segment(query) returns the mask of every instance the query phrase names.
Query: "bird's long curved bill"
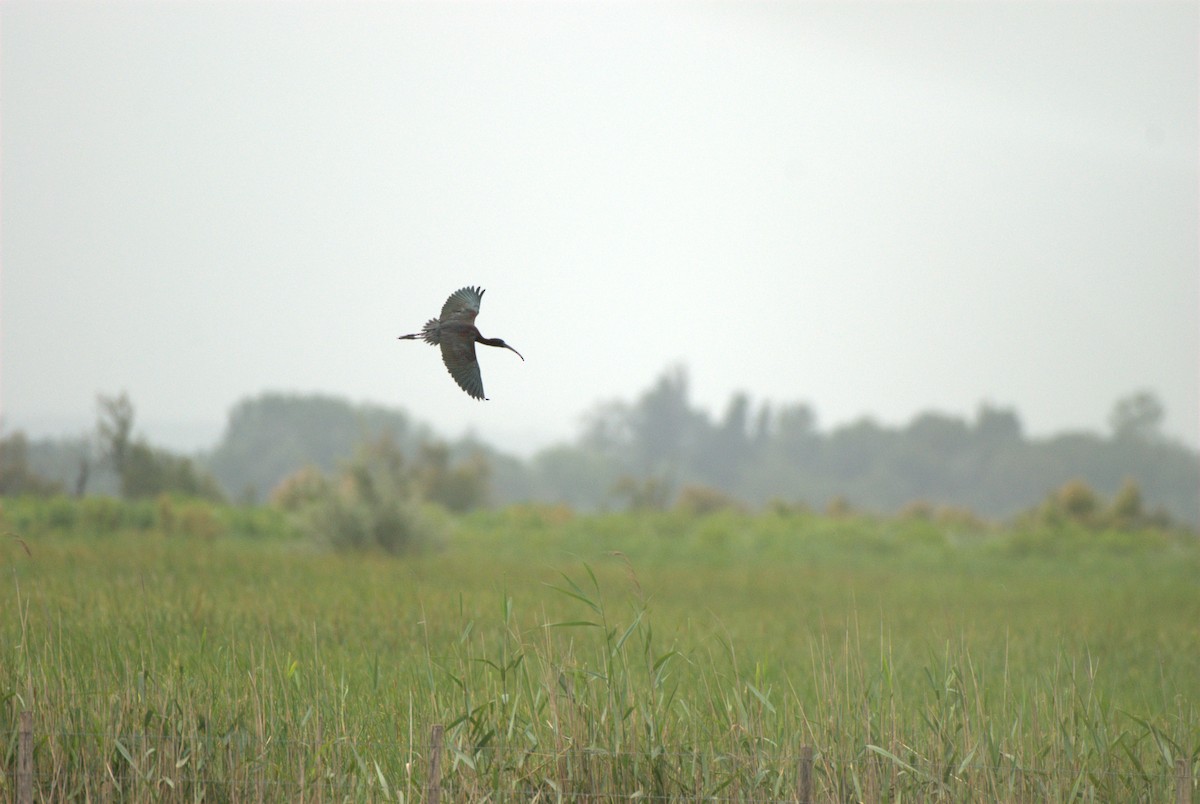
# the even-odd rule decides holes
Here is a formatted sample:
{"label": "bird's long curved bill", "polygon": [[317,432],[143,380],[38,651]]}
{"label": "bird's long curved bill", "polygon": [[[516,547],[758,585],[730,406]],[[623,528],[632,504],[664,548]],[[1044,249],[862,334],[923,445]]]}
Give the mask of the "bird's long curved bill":
{"label": "bird's long curved bill", "polygon": [[513,351],[524,361],[524,359],[520,352],[518,351],[514,348],[506,344],[505,343],[505,348],[507,348]]}

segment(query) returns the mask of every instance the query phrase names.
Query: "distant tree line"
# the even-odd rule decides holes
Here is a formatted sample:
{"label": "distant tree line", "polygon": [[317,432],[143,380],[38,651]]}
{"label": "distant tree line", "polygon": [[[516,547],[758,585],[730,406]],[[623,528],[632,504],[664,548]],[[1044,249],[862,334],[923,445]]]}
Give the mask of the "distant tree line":
{"label": "distant tree line", "polygon": [[230,412],[225,430],[214,450],[205,457],[205,462],[227,492],[242,501],[265,500],[283,479],[301,467],[311,467],[326,473],[334,471],[340,462],[351,458],[360,445],[386,436],[405,452],[413,452],[424,442],[433,440],[433,435],[427,428],[413,424],[404,412],[371,405],[355,405],[334,396],[267,393],[239,402]]}
{"label": "distant tree line", "polygon": [[1129,479],[1136,482],[1147,502],[1182,522],[1200,522],[1200,455],[1162,435],[1163,407],[1151,393],[1139,392],[1116,402],[1110,420],[1111,434],[1067,433],[1043,439],[1027,438],[1016,411],[982,404],[973,420],[932,412],[922,413],[903,427],[885,427],[868,418],[827,431],[820,430],[814,409],[802,402],[780,405],[756,404],[744,393],[733,394],[721,416],[715,419],[690,402],[687,371],[678,367],[667,370],[634,403],[610,402],[596,407],[576,442],[548,449],[533,457],[518,496],[567,501],[580,507],[667,505],[685,490],[695,499],[698,489],[709,489],[756,507],[773,501],[819,509],[846,504],[869,511],[896,512],[917,500],[966,508],[988,518],[1008,518],[1025,510],[1050,491],[1077,478],[1103,495],[1115,495]]}
{"label": "distant tree line", "polygon": [[98,417],[95,432],[75,438],[30,442],[23,433],[17,432],[0,439],[0,495],[38,494],[43,495],[70,493],[77,497],[92,493],[117,495],[130,500],[147,499],[166,494],[217,501],[224,499],[217,480],[190,458],[153,446],[144,438],[134,435],[134,408],[126,393],[115,396],[97,396]]}
{"label": "distant tree line", "polygon": [[[801,401],[774,406],[736,392],[717,418],[691,403],[687,372],[679,366],[666,371],[633,402],[611,401],[594,407],[574,441],[546,448],[526,461],[501,453],[476,439],[444,441],[400,411],[318,395],[263,394],[234,406],[221,440],[211,452],[191,458],[170,455],[132,437],[132,408],[124,397],[100,398],[97,432],[87,439],[31,443],[18,434],[6,437],[0,461],[0,490],[118,493],[131,498],[169,491],[262,502],[301,470],[330,480],[364,457],[364,444],[405,456],[404,496],[414,490],[452,510],[520,501],[564,503],[581,510],[679,507],[700,511],[716,507],[778,505],[819,510],[857,510],[886,513],[948,505],[994,519],[1015,517],[1070,483],[1081,484],[1096,498],[1135,499],[1143,521],[1166,517],[1192,525],[1200,524],[1200,455],[1162,435],[1163,405],[1149,392],[1137,392],[1114,403],[1108,434],[1067,433],[1039,439],[1026,437],[1016,411],[984,404],[971,420],[928,411],[900,427],[885,427],[868,418],[823,431],[811,406]],[[41,473],[14,471],[21,463]]]}

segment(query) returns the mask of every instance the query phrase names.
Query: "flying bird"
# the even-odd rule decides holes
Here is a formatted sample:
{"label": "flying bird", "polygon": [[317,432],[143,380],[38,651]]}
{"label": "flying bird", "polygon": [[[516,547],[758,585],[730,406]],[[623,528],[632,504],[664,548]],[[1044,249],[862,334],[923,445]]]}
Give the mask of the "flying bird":
{"label": "flying bird", "polygon": [[484,290],[477,287],[464,287],[451,294],[444,304],[439,317],[429,320],[419,332],[398,337],[401,339],[422,339],[429,344],[440,346],[443,360],[449,372],[459,386],[471,396],[477,399],[485,399],[479,365],[476,357],[474,344],[478,342],[485,345],[510,349],[523,360],[523,355],[499,338],[485,338],[474,325]]}

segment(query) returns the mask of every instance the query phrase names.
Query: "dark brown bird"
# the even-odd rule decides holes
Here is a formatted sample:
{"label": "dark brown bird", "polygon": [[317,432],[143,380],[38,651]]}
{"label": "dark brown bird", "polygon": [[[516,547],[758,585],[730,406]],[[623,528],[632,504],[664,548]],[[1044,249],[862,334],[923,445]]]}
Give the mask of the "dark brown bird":
{"label": "dark brown bird", "polygon": [[478,342],[485,345],[510,349],[523,358],[517,350],[498,338],[484,338],[474,325],[484,290],[477,287],[464,287],[451,294],[445,303],[438,318],[431,319],[424,326],[421,332],[402,336],[398,339],[421,339],[430,344],[440,346],[443,360],[450,374],[461,388],[476,399],[485,399],[479,365],[476,358],[474,343]]}

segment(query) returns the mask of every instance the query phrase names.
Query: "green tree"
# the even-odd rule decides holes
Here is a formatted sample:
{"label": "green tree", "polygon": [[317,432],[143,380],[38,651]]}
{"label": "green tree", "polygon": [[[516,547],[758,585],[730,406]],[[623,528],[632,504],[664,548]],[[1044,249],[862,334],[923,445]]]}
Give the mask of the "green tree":
{"label": "green tree", "polygon": [[388,434],[399,447],[412,451],[428,434],[427,429],[414,427],[404,413],[372,405],[355,405],[332,396],[268,393],[239,402],[230,412],[224,434],[206,464],[229,494],[258,500],[296,470],[309,464],[326,473],[335,471],[340,461],[350,459],[360,444]]}
{"label": "green tree", "polygon": [[415,469],[417,481],[422,495],[428,500],[455,512],[464,512],[487,504],[490,467],[482,452],[475,451],[463,461],[453,464],[450,448],[442,441],[423,443],[419,449]]}
{"label": "green tree", "polygon": [[541,450],[532,458],[533,498],[546,501],[565,502],[574,507],[584,509],[600,507],[607,493],[625,471],[621,462],[621,455],[583,445],[578,446],[558,445]]}
{"label": "green tree", "polygon": [[817,428],[817,417],[810,405],[803,403],[796,403],[782,407],[777,418],[775,439],[787,452],[802,453],[808,452],[810,448],[820,437]]}
{"label": "green tree", "polygon": [[823,446],[821,470],[840,480],[851,480],[867,475],[882,453],[894,445],[895,438],[871,419],[866,417],[855,422],[841,427],[834,431]]}
{"label": "green tree", "polygon": [[139,439],[127,447],[120,478],[122,496],[128,499],[148,499],[164,494],[172,494],[218,501],[223,499],[222,492],[212,476],[196,467],[190,459],[151,446]]}
{"label": "green tree", "polygon": [[974,428],[976,438],[987,447],[991,448],[1020,443],[1023,437],[1023,428],[1019,417],[1014,410],[998,408],[985,404],[978,409]]}
{"label": "green tree", "polygon": [[122,392],[114,398],[98,394],[97,401],[99,416],[97,426],[97,434],[100,445],[102,458],[120,475],[124,473],[133,433],[134,411],[133,406],[126,393]]}
{"label": "green tree", "polygon": [[638,456],[637,464],[641,470],[652,472],[675,469],[680,463],[691,445],[694,415],[688,401],[688,382],[686,370],[682,366],[672,368],[662,375],[651,389],[642,396],[632,410],[630,417],[633,447]]}
{"label": "green tree", "polygon": [[963,450],[968,445],[970,433],[966,423],[960,418],[932,412],[926,412],[915,417],[905,431],[906,440],[920,446],[922,450],[934,455],[945,457]]}
{"label": "green tree", "polygon": [[1151,391],[1139,391],[1117,401],[1109,418],[1109,423],[1115,439],[1123,441],[1152,442],[1161,440],[1161,425],[1165,415],[1165,410],[1162,404]]}
{"label": "green tree", "polygon": [[629,406],[624,403],[614,401],[597,405],[585,415],[582,434],[578,444],[583,448],[600,454],[611,455],[618,455],[631,449],[633,435],[630,431],[632,416]]}
{"label": "green tree", "polygon": [[29,461],[29,451],[27,438],[23,432],[18,431],[0,439],[0,496],[34,495],[47,496],[61,493],[63,489],[62,484],[39,474],[31,468]]}
{"label": "green tree", "polygon": [[115,470],[119,478],[121,496],[130,499],[146,499],[169,493],[220,501],[223,497],[217,483],[212,476],[196,467],[190,459],[151,446],[143,439],[133,439],[134,407],[125,392],[116,397],[98,396],[99,417],[97,434],[103,459]]}
{"label": "green tree", "polygon": [[745,393],[737,393],[731,399],[720,425],[714,428],[706,426],[699,428],[697,453],[694,465],[695,471],[720,488],[732,489],[752,455],[753,447],[749,430],[750,418],[750,399]]}

